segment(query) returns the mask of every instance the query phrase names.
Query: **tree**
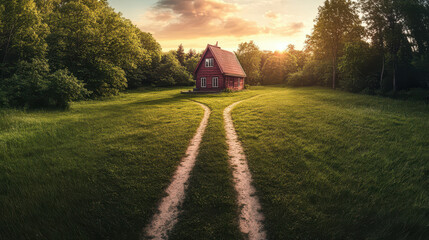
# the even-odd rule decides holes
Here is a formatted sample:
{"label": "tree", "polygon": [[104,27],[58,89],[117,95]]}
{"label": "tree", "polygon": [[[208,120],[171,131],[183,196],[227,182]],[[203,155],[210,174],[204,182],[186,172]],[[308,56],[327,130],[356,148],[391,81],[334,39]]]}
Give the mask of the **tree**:
{"label": "tree", "polygon": [[176,56],[179,62],[182,66],[185,66],[185,54],[184,49],[182,44],[181,43],[178,47],[178,48],[176,52]]}
{"label": "tree", "polygon": [[284,59],[279,55],[274,55],[267,59],[267,60],[262,68],[262,72],[263,82],[264,85],[276,84],[280,84],[283,83],[285,77],[284,66]]}
{"label": "tree", "polygon": [[287,52],[288,53],[296,58],[297,68],[300,70],[302,70],[306,62],[308,57],[309,57],[307,52],[305,51],[300,50],[296,50],[294,45],[293,44],[289,44],[291,45],[288,45]]}
{"label": "tree", "polygon": [[197,54],[195,49],[189,49],[188,53],[186,55],[186,60],[187,60],[194,57],[198,55],[199,54]]}
{"label": "tree", "polygon": [[181,86],[194,84],[191,74],[187,71],[185,67],[181,66],[174,53],[174,51],[170,51],[172,52],[167,53],[162,56],[161,63],[155,71],[157,73],[154,77],[154,85],[159,86]]}
{"label": "tree", "polygon": [[34,1],[32,0],[9,0],[9,1],[0,1],[0,22],[1,26],[0,31],[0,54],[2,66],[2,76],[5,77],[7,65],[12,65],[16,64],[20,61],[28,61],[34,58],[43,58],[46,53],[47,45],[45,39],[49,31],[48,26],[42,22],[42,17]]}
{"label": "tree", "polygon": [[317,16],[312,34],[308,37],[307,42],[308,47],[310,48],[317,57],[322,58],[330,59],[332,67],[332,86],[334,90],[336,88],[337,70],[338,59],[345,43],[349,41],[357,40],[361,39],[363,32],[363,27],[361,26],[361,22],[358,15],[356,6],[349,0],[326,0],[323,6],[319,7],[319,12]]}
{"label": "tree", "polygon": [[377,62],[377,51],[374,51],[375,47],[371,47],[370,44],[364,41],[354,42],[346,43],[343,56],[339,60],[339,72],[342,74],[341,83],[342,88],[352,92],[359,92],[365,89],[375,89],[378,87],[376,75],[377,69],[379,65]]}
{"label": "tree", "polygon": [[298,67],[297,58],[293,55],[286,51],[282,53],[281,57],[283,62],[284,80],[291,74],[298,71]]}
{"label": "tree", "polygon": [[367,24],[367,28],[373,43],[379,50],[381,56],[382,62],[380,76],[380,88],[383,88],[383,81],[386,61],[389,61],[391,65],[392,85],[393,91],[396,91],[397,87],[397,78],[398,66],[400,58],[400,49],[409,44],[404,33],[408,28],[404,25],[405,20],[402,13],[400,1],[390,0],[362,0],[361,3],[362,10],[365,14],[364,20]]}
{"label": "tree", "polygon": [[252,41],[251,41],[247,43],[247,42],[239,44],[237,52],[235,52],[236,55],[247,76],[247,82],[252,85],[256,85],[261,82],[261,56],[262,54],[257,45]]}

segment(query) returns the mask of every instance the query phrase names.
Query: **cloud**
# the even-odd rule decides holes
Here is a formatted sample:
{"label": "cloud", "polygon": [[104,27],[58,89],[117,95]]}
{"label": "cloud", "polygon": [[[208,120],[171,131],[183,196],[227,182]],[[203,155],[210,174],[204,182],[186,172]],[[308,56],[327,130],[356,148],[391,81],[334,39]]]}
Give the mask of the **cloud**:
{"label": "cloud", "polygon": [[284,36],[292,36],[302,31],[304,27],[304,24],[301,22],[294,22],[296,23],[291,23],[285,26],[276,27],[271,29],[271,32],[274,34]]}
{"label": "cloud", "polygon": [[264,16],[267,18],[272,19],[279,19],[279,17],[280,17],[278,13],[275,13],[270,10],[266,12]]}
{"label": "cloud", "polygon": [[[241,17],[242,13],[238,4],[231,3],[227,3],[221,0],[160,0],[145,14],[146,24],[140,26],[144,31],[151,31],[158,38],[163,40],[184,39],[191,39],[213,37],[240,37],[271,33],[283,36],[292,35],[300,31],[303,26],[303,23],[294,23],[282,26],[261,26],[256,22]],[[279,19],[279,14],[269,11],[265,13],[266,18]]]}

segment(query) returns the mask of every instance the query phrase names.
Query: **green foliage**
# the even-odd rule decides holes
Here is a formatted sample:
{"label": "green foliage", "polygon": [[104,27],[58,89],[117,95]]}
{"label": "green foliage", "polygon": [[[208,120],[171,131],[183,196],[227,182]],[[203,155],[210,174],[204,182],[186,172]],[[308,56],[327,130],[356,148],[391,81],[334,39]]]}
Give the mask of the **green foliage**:
{"label": "green foliage", "polygon": [[355,4],[349,0],[326,0],[323,6],[319,7],[319,12],[317,18],[315,19],[315,23],[312,34],[307,38],[307,47],[315,54],[315,58],[325,60],[331,61],[332,75],[332,85],[335,90],[336,84],[336,75],[338,59],[341,55],[342,48],[346,42],[360,40],[363,34],[363,29]]}
{"label": "green foliage", "polygon": [[261,56],[262,54],[257,45],[252,41],[246,42],[239,44],[238,49],[235,54],[247,76],[246,81],[248,83],[251,85],[258,85],[258,83],[261,83]]}
{"label": "green foliage", "polygon": [[193,74],[199,62],[200,58],[200,56],[194,56],[187,58],[185,61],[185,66],[186,70],[190,73]]}
{"label": "green foliage", "polygon": [[297,58],[289,52],[288,53],[287,51],[282,54],[283,67],[284,75],[285,80],[289,75],[298,71],[298,65]]}
{"label": "green foliage", "polygon": [[66,108],[69,106],[69,102],[79,99],[87,95],[87,92],[84,87],[83,83],[66,70],[59,70],[51,74],[48,63],[44,60],[38,59],[34,59],[30,62],[22,61],[18,64],[16,72],[9,78],[5,79],[3,83],[0,87],[0,106],[19,107],[33,108],[40,107],[51,107]]}
{"label": "green foliage", "polygon": [[182,66],[185,66],[185,54],[184,49],[182,44],[181,43],[178,47],[177,51],[176,52],[176,57],[179,62]]}
{"label": "green foliage", "polygon": [[[46,53],[47,46],[45,40],[45,38],[49,32],[48,26],[42,22],[42,16],[33,0],[9,0],[0,2],[0,60],[4,68],[6,64],[11,65],[20,61],[29,61],[33,58],[38,58],[43,57]],[[1,71],[4,78],[5,71]]]}
{"label": "green foliage", "polygon": [[163,55],[161,62],[158,68],[156,69],[153,83],[157,86],[186,86],[193,85],[194,83],[192,76],[186,69],[185,67],[181,66],[174,53],[175,52],[170,52]]}
{"label": "green foliage", "polygon": [[284,68],[284,63],[282,57],[277,55],[278,56],[274,55],[267,59],[262,69],[263,84],[266,85],[275,84],[279,84],[283,83],[285,75]]}
{"label": "green foliage", "polygon": [[[16,84],[7,85],[3,79],[0,83],[3,86],[0,95],[3,105],[10,101],[12,106],[32,105],[36,106],[57,105],[64,108],[74,98],[76,89],[82,86],[76,79],[82,79],[85,87],[91,94],[84,96],[99,97],[115,95],[128,87],[133,88],[152,83],[155,72],[159,65],[161,58],[161,47],[151,35],[143,32],[109,6],[107,1],[89,0],[54,0],[50,1],[34,0],[13,0],[0,2],[0,70],[1,78],[9,80],[20,77]],[[37,98],[40,94],[31,91],[42,91],[38,88],[26,91],[22,89],[38,82],[40,86],[50,85],[50,80],[57,89],[51,92],[71,91],[67,94],[63,92],[64,100],[57,96],[51,104],[41,103],[46,100],[29,101],[33,97]],[[35,70],[36,61],[43,62],[49,71],[43,74],[35,73],[32,78],[30,70]],[[34,67],[26,67],[24,72],[22,60]],[[30,94],[26,100],[23,94]],[[71,73],[66,73],[64,69],[68,69]],[[183,79],[181,71],[178,75]]]}
{"label": "green foliage", "polygon": [[331,82],[332,73],[330,70],[330,63],[325,61],[319,60],[311,60],[305,64],[303,69],[297,72],[290,75],[287,79],[286,83],[290,86],[329,86],[330,80]]}
{"label": "green foliage", "polygon": [[352,92],[359,92],[366,88],[372,89],[376,89],[378,86],[377,70],[379,69],[378,62],[379,64],[378,57],[375,50],[367,43],[362,41],[358,41],[360,42],[346,43],[343,56],[339,60],[339,69],[341,76],[340,84],[342,88]]}
{"label": "green foliage", "polygon": [[99,60],[95,62],[94,67],[95,68],[91,78],[87,80],[87,88],[92,91],[95,96],[100,96],[104,97],[109,96],[116,95],[122,90],[126,89],[127,85],[126,73],[123,69],[113,64],[108,62],[101,59],[97,59]]}
{"label": "green foliage", "polygon": [[84,88],[84,84],[75,77],[67,70],[59,70],[48,76],[49,86],[47,92],[48,97],[49,95],[50,101],[55,107],[62,108],[68,108],[71,101],[77,100],[85,97],[90,93]]}

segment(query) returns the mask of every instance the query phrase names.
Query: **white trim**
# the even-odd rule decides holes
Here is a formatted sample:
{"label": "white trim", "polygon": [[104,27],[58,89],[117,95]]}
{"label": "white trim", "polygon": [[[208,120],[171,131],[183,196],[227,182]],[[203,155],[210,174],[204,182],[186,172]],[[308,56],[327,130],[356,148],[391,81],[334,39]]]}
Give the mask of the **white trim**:
{"label": "white trim", "polygon": [[219,83],[218,79],[219,81],[218,77],[213,77],[212,80],[212,87],[214,88],[218,88],[219,87]]}
{"label": "white trim", "polygon": [[201,88],[206,88],[207,84],[206,82],[206,78],[204,77],[202,77],[201,80]]}
{"label": "white trim", "polygon": [[214,59],[212,58],[206,58],[205,61],[205,67],[213,67],[214,65]]}

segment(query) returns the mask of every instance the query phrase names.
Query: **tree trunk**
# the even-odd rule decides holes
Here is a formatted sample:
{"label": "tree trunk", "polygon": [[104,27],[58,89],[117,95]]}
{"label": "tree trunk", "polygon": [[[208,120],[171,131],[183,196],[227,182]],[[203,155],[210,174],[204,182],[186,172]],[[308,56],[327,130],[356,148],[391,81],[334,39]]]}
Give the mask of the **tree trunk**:
{"label": "tree trunk", "polygon": [[335,91],[336,87],[336,84],[335,86],[336,78],[336,61],[334,56],[333,61],[333,68],[332,66],[333,74],[333,79],[332,77],[333,83],[332,83],[333,85],[332,86]]}
{"label": "tree trunk", "polygon": [[6,45],[4,54],[2,62],[4,64],[6,61],[10,45],[11,40],[14,32],[15,24],[13,24],[8,37],[7,43]]}
{"label": "tree trunk", "polygon": [[395,94],[396,90],[396,63],[394,63],[393,66],[393,91]]}
{"label": "tree trunk", "polygon": [[383,79],[384,75],[385,63],[385,57],[383,53],[382,62],[382,66],[380,80],[380,90],[384,89],[383,88]]}

